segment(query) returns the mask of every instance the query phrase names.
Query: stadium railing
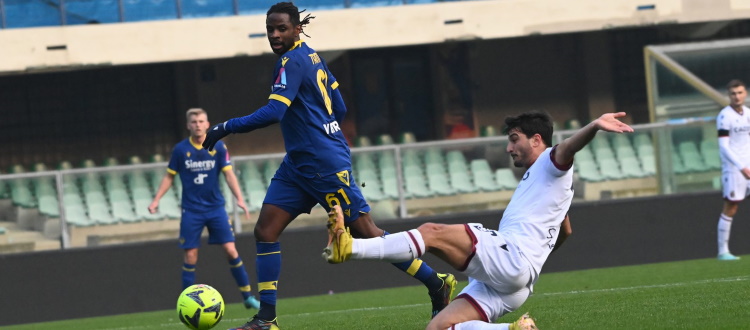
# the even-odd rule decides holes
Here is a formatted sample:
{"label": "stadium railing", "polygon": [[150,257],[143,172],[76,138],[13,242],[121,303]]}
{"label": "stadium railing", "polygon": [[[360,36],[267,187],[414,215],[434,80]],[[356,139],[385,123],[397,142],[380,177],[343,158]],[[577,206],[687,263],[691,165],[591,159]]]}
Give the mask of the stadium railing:
{"label": "stadium railing", "polygon": [[[128,22],[228,16],[265,14],[269,7],[279,0],[227,0],[223,1],[177,0],[72,0],[47,1],[40,0],[0,0],[0,28],[19,28]],[[460,1],[478,1],[476,0],[298,0],[294,3],[301,8],[311,10],[332,10],[352,8],[392,6]]]}
{"label": "stadium railing", "polygon": [[[174,186],[161,200],[159,213],[151,216],[146,209],[165,171],[166,161],[117,165],[110,160],[110,166],[73,168],[61,165],[58,170],[47,170],[37,164],[35,172],[25,172],[18,165],[8,174],[0,174],[0,225],[5,231],[0,234],[0,253],[27,249],[30,241],[33,249],[49,248],[54,249],[109,244],[131,241],[176,237],[179,226],[179,177]],[[504,135],[468,139],[390,144],[352,148],[353,172],[351,184],[357,184],[372,206],[372,217],[379,221],[426,215],[505,208],[516,185],[524,171],[514,167],[509,156],[495,152],[506,148],[508,139]],[[720,168],[716,166],[717,140],[711,134],[714,121],[709,118],[696,118],[691,120],[635,125],[636,133],[627,135],[603,133],[577,156],[574,179],[575,202],[634,197],[719,189]],[[285,154],[234,156],[232,160],[247,204],[251,212],[251,220],[241,216],[233,197],[226,192],[227,209],[234,221],[236,232],[253,226],[269,184]],[[292,226],[324,225],[325,209],[317,207],[293,222]],[[564,130],[553,134],[556,143],[571,135],[576,130]],[[691,165],[685,166],[683,158]]]}

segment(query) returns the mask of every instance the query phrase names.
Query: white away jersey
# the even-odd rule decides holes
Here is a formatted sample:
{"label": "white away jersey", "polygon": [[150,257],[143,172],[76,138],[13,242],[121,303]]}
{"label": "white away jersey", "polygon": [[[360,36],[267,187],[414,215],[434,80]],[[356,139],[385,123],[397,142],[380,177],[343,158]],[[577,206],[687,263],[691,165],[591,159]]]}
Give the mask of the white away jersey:
{"label": "white away jersey", "polygon": [[[743,106],[743,114],[737,113],[730,105],[721,110],[717,118],[717,129],[721,137],[721,131],[728,131],[729,147],[736,157],[739,162],[743,164],[750,164],[750,111],[747,107]],[[735,165],[727,159],[726,155],[721,153],[722,166],[725,169],[735,168]]]}
{"label": "white away jersey", "polygon": [[541,273],[542,266],[551,252],[557,239],[561,224],[565,217],[571,204],[573,195],[573,174],[572,165],[564,166],[555,163],[551,157],[556,146],[545,150],[525,173],[514,193],[509,204],[503,214],[498,230],[511,244],[515,244],[533,267],[537,274]]}

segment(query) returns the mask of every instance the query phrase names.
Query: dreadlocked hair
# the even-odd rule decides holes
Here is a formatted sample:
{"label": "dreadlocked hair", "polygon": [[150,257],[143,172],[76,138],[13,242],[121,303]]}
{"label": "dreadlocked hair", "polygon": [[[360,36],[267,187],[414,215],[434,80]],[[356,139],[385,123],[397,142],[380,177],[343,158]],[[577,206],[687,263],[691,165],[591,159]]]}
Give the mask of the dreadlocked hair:
{"label": "dreadlocked hair", "polygon": [[316,17],[308,13],[301,21],[299,15],[306,11],[306,9],[301,11],[291,2],[280,2],[270,7],[270,8],[267,12],[267,16],[273,13],[285,13],[289,15],[291,23],[296,26],[296,25],[300,25],[302,33],[309,38],[311,37],[304,32],[304,27],[309,24],[311,20]]}

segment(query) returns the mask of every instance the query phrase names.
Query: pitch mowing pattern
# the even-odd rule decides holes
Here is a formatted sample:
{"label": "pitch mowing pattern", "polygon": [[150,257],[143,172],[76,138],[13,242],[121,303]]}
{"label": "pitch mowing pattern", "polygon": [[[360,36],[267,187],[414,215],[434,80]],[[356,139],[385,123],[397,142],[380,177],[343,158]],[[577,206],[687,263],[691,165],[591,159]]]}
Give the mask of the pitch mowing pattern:
{"label": "pitch mowing pattern", "polygon": [[[709,259],[543,274],[535,288],[535,293],[520,310],[506,316],[500,321],[511,322],[527,311],[537,320],[537,325],[542,329],[733,329],[747,328],[750,324],[750,254],[738,261],[724,262]],[[429,319],[430,307],[426,290],[420,286],[374,290],[280,300],[279,311],[280,326],[284,329],[423,329]],[[4,327],[0,329],[105,329],[109,330],[172,329],[186,329],[177,319],[174,311],[170,309],[156,312],[41,323]],[[229,304],[226,309],[225,318],[213,329],[224,329],[244,323],[251,314],[240,304]]]}

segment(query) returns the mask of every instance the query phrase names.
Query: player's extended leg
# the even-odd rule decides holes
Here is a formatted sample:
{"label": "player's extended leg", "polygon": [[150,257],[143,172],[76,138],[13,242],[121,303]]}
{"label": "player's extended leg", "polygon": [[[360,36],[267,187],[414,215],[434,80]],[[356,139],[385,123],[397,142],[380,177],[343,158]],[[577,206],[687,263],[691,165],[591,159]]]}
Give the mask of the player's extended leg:
{"label": "player's extended leg", "polygon": [[182,269],[182,288],[183,290],[195,283],[195,273],[198,256],[198,248],[188,248],[184,250],[184,263]]}
{"label": "player's extended leg", "polygon": [[263,204],[254,231],[257,252],[256,261],[256,272],[258,279],[258,289],[260,297],[260,310],[248,323],[234,330],[247,329],[278,329],[276,310],[277,290],[281,267],[281,251],[278,239],[285,228],[294,218],[290,213],[279,207],[271,204]]}
{"label": "player's extended leg", "polygon": [[[432,304],[432,318],[447,306],[455,289],[457,282],[454,275],[450,274],[440,274],[433,270],[428,264],[418,258],[402,262],[392,263],[395,267],[422,282],[427,288]],[[389,233],[377,227],[368,213],[363,213],[355,220],[349,223],[353,237],[362,238],[371,238],[382,237],[389,234]]]}
{"label": "player's extended leg", "polygon": [[[457,284],[456,278],[451,274],[442,274],[438,273],[420,259],[410,255],[404,255],[397,258],[405,258],[401,261],[392,263],[397,268],[421,281],[427,288],[432,304],[432,317],[434,317],[449,303]],[[391,235],[376,226],[375,225],[369,215],[365,213],[349,224],[356,236],[368,238],[383,238]],[[340,229],[343,225],[343,215],[339,206],[335,205],[332,209],[329,215],[329,241],[336,233],[340,233]],[[339,254],[346,255],[346,247],[339,247]],[[348,229],[345,235],[349,235]],[[339,234],[338,238],[342,238]]]}
{"label": "player's extended leg", "polygon": [[239,290],[243,297],[243,302],[246,308],[250,309],[251,308],[260,309],[260,303],[252,294],[252,288],[243,262],[238,253],[234,242],[226,242],[228,243],[221,244],[227,255],[231,273],[235,280],[239,289]]}
{"label": "player's extended leg", "polygon": [[728,246],[733,218],[737,211],[739,202],[725,199],[724,206],[718,222],[717,229],[718,250],[718,254],[717,258],[720,260],[737,260],[741,258],[732,255]]}

